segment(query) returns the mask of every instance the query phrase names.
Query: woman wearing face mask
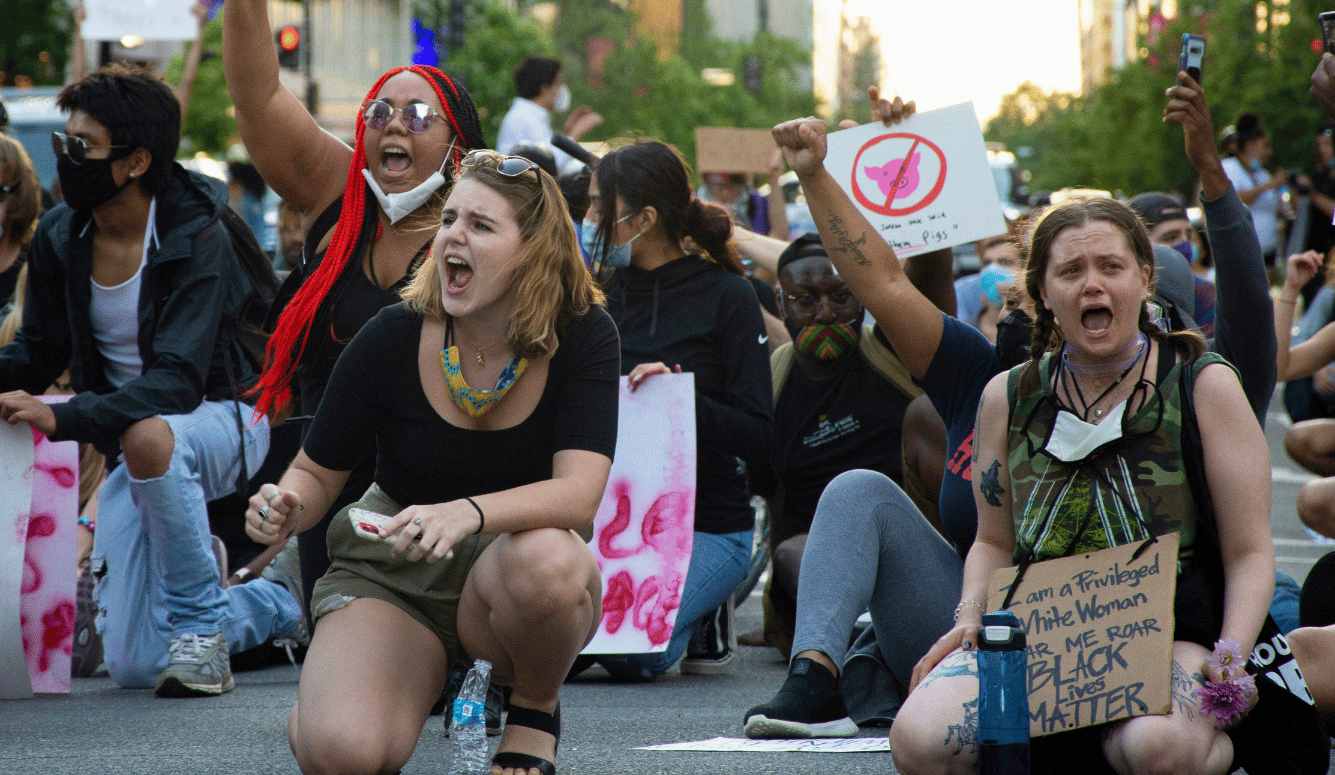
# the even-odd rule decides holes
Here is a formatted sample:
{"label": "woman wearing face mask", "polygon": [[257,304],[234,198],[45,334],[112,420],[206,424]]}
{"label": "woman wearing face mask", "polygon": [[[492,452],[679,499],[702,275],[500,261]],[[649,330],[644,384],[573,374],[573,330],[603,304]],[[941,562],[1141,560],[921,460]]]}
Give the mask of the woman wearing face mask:
{"label": "woman wearing face mask", "polygon": [[[754,523],[746,480],[737,459],[750,463],[768,458],[772,437],[771,390],[768,354],[759,303],[729,242],[732,224],[725,209],[692,198],[686,166],[673,147],[649,138],[615,149],[600,160],[589,188],[590,203],[582,230],[586,250],[609,283],[609,308],[621,335],[622,374],[628,374],[631,390],[660,373],[692,372],[696,394],[697,462],[694,545],[687,577],[681,584],[676,626],[666,652],[597,658],[619,680],[643,680],[658,677],[682,657],[693,634],[704,624],[731,629],[726,603],[745,574],[749,561]],[[712,648],[688,656],[683,672],[721,671],[732,658],[729,630],[713,637]],[[688,238],[699,252],[689,253],[682,248]]]}
{"label": "woman wearing face mask", "polygon": [[[400,291],[426,256],[447,179],[467,150],[486,147],[475,107],[466,89],[436,69],[419,66],[390,70],[371,88],[357,118],[355,146],[351,148],[321,128],[292,93],[282,86],[264,0],[233,0],[224,16],[224,68],[239,130],[252,161],[271,187],[299,212],[306,237],[305,259],[293,270],[280,293],[280,300],[290,299],[271,336],[266,367],[261,378],[258,408],[280,416],[290,412],[309,418],[315,413],[338,355],[362,326],[383,307],[397,303]],[[300,540],[305,596],[328,566],[323,530],[312,530]],[[373,480],[373,460],[367,455],[353,471],[331,514],[362,494]]]}
{"label": "woman wearing face mask", "polygon": [[1257,115],[1249,113],[1240,116],[1236,125],[1239,147],[1238,155],[1224,160],[1223,168],[1242,201],[1251,211],[1256,232],[1261,245],[1265,266],[1274,273],[1281,235],[1279,217],[1281,202],[1278,189],[1288,183],[1288,171],[1281,169],[1272,176],[1265,168],[1272,154],[1272,147]]}

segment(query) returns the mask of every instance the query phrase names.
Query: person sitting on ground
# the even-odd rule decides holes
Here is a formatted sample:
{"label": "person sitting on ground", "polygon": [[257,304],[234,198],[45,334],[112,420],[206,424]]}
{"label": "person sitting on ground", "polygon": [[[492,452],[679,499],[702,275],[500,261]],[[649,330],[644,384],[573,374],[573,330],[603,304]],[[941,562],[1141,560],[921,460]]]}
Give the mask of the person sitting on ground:
{"label": "person sitting on ground", "polygon": [[[794,341],[770,355],[775,413],[775,447],[771,465],[758,467],[751,475],[752,490],[773,496],[769,513],[773,566],[765,594],[765,640],[788,656],[793,634],[799,570],[807,535],[820,495],[830,480],[842,472],[858,468],[878,471],[904,487],[909,474],[902,466],[902,429],[909,404],[922,393],[878,327],[863,324],[864,310],[833,266],[817,233],[800,236],[778,257],[779,296],[784,322]],[[937,417],[938,456],[944,464],[945,430]],[[929,488],[933,499],[940,483],[939,475]]]}
{"label": "person sitting on ground", "polygon": [[[1233,371],[1218,357],[1203,358],[1205,343],[1196,333],[1163,334],[1147,317],[1154,260],[1146,231],[1130,208],[1102,197],[1072,199],[1048,210],[1037,220],[1028,240],[1027,293],[1038,302],[1032,360],[990,381],[980,401],[974,457],[981,473],[975,480],[978,531],[964,566],[956,623],[916,665],[910,693],[890,735],[895,765],[903,772],[971,772],[976,767],[977,745],[943,745],[978,694],[975,645],[992,572],[1010,565],[1078,554],[1176,532],[1190,561],[1179,574],[1208,564],[1222,565],[1225,589],[1210,589],[1222,601],[1222,620],[1207,620],[1212,601],[1178,598],[1173,675],[1201,675],[1210,681],[1239,676],[1241,669],[1206,664],[1217,639],[1239,642],[1249,653],[1270,605],[1275,558],[1269,541],[1269,463],[1261,426],[1248,417],[1247,400]],[[1195,694],[1174,693],[1172,713],[1142,716],[1092,730],[1102,735],[1101,754],[1120,772],[1154,772],[1168,764],[1224,774],[1232,767],[1234,747]],[[1219,547],[1204,539],[1176,433],[1182,414],[1181,369],[1193,369],[1194,401],[1217,526]],[[1074,417],[1068,448],[1105,422],[1122,425],[1121,440],[1100,446],[1097,459],[1035,454],[1062,434],[1052,428],[1058,416]],[[1101,740],[1081,731],[1035,741],[1034,763],[1042,767],[1050,745],[1098,751]],[[1086,508],[1122,516],[1117,521],[1089,524],[1081,516]],[[1118,497],[1118,504],[1076,503],[1074,492],[1100,492],[1097,498]],[[1091,490],[1080,482],[1096,476],[1121,494],[1103,495],[1103,486]],[[1190,606],[1207,621],[1183,620],[1180,612]],[[1154,476],[1139,473],[1153,459]]]}
{"label": "person sitting on ground", "polygon": [[[497,150],[503,153],[512,153],[515,146],[524,141],[550,146],[553,133],[551,126],[551,113],[569,111],[561,133],[576,142],[587,133],[604,122],[602,117],[585,104],[570,110],[570,90],[562,79],[562,68],[559,60],[538,56],[527,56],[516,68],[513,75],[517,95],[502,120],[497,137]],[[558,149],[551,149],[558,170],[563,173],[578,165],[577,161]]]}
{"label": "person sitting on ground", "polygon": [[[899,358],[931,398],[947,428],[947,458],[938,504],[948,540],[943,540],[899,487],[875,472],[849,471],[832,480],[818,503],[804,555],[803,568],[838,565],[846,571],[835,580],[814,572],[799,577],[796,631],[788,678],[772,700],[747,711],[743,718],[748,737],[852,736],[860,723],[885,723],[895,717],[917,662],[939,634],[948,631],[962,581],[963,561],[977,528],[972,488],[975,415],[982,390],[994,373],[1028,358],[1030,316],[1024,310],[1028,297],[1017,292],[1008,303],[1016,307],[999,326],[997,347],[992,347],[975,329],[937,310],[910,283],[893,251],[867,222],[823,165],[825,126],[812,118],[776,126],[774,134],[809,195],[825,243],[838,273],[881,326]],[[1259,337],[1246,326],[1227,326],[1227,320],[1266,319],[1256,304],[1269,306],[1264,272],[1250,217],[1221,170],[1203,92],[1182,72],[1164,113],[1168,120],[1183,123],[1185,152],[1201,176],[1212,242],[1217,245],[1220,274],[1233,280],[1221,286],[1218,348],[1266,353],[1269,332]],[[1273,370],[1257,362],[1243,382],[1254,412],[1262,418],[1274,387]],[[913,112],[913,102],[879,100],[877,87],[869,88],[875,118],[895,123]],[[852,649],[848,646],[854,623],[869,605],[873,626]]]}
{"label": "person sitting on ground", "polygon": [[[559,685],[600,622],[601,584],[598,566],[586,543],[609,473],[616,440],[618,401],[618,340],[599,291],[581,261],[572,223],[555,181],[526,159],[477,150],[465,158],[447,200],[429,259],[404,292],[404,303],[384,309],[360,330],[340,358],[301,452],[277,485],[265,484],[250,500],[246,530],[256,540],[273,545],[319,524],[365,449],[376,449],[375,482],[356,503],[342,509],[328,528],[332,566],[316,585],[312,613],[317,622],[288,727],[289,741],[302,772],[396,772],[407,763],[452,664],[467,657],[491,662],[493,683],[513,684],[508,719],[492,771],[507,774],[553,771],[560,726]],[[358,536],[354,507],[389,517],[373,538]]]}
{"label": "person sitting on ground", "polygon": [[[437,69],[423,66],[392,68],[373,85],[359,111],[353,148],[322,129],[299,100],[281,82],[265,0],[230,0],[223,18],[223,65],[240,135],[255,166],[274,191],[301,214],[306,253],[280,290],[281,317],[276,321],[260,383],[259,407],[282,417],[289,409],[305,419],[314,415],[338,357],[357,331],[383,307],[397,303],[414,270],[422,264],[437,226],[445,185],[467,150],[487,147],[476,108],[466,88]],[[330,564],[324,538],[328,526],[305,532],[298,543],[305,600]],[[361,496],[374,480],[374,459],[369,452],[353,470],[328,517]]]}
{"label": "person sitting on ground", "polygon": [[[745,469],[767,460],[773,445],[770,372],[760,305],[729,241],[733,226],[724,208],[691,197],[688,168],[675,148],[657,140],[642,139],[615,149],[600,160],[589,188],[590,205],[582,231],[589,253],[605,273],[611,313],[621,335],[621,367],[632,389],[660,374],[691,372],[694,376],[697,455],[693,547],[686,579],[680,583],[680,601],[671,638],[664,652],[589,657],[576,666],[583,669],[596,660],[618,680],[639,681],[658,678],[684,656],[682,673],[711,673],[726,670],[734,657],[731,609],[732,593],[746,575],[752,550],[754,521]],[[700,253],[688,253],[682,248],[687,237]]]}
{"label": "person sitting on ground", "polygon": [[[1199,250],[1194,239],[1194,230],[1185,208],[1175,195],[1159,192],[1145,192],[1135,196],[1127,203],[1145,223],[1152,244],[1168,246],[1181,253],[1188,265],[1195,265]],[[1208,340],[1215,336],[1213,315],[1216,292],[1214,283],[1207,278],[1192,272],[1193,302],[1187,310],[1197,329]]]}
{"label": "person sitting on ground", "polygon": [[[268,425],[241,422],[254,411],[235,394],[254,382],[253,370],[237,339],[240,313],[252,290],[219,218],[226,201],[224,187],[173,162],[179,142],[180,106],[169,88],[158,78],[138,68],[112,65],[62,89],[56,103],[70,114],[63,131],[52,136],[66,201],[43,218],[31,245],[24,321],[14,343],[0,351],[1,419],[28,422],[53,440],[91,442],[117,464],[102,487],[92,556],[107,669],[119,686],[154,687],[160,697],[216,695],[233,689],[228,653],[252,648],[273,637],[304,637],[298,580],[284,576],[223,590],[212,550],[205,503],[234,491],[239,477],[253,476],[268,450]],[[43,392],[68,366],[75,397],[49,406],[30,395]]]}

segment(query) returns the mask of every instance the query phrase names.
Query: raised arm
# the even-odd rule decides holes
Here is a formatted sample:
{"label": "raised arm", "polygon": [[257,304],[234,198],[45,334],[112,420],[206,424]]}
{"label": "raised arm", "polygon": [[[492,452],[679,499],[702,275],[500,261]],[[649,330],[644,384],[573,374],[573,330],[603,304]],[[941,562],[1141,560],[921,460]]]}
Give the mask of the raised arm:
{"label": "raised arm", "polygon": [[1291,333],[1296,302],[1304,284],[1315,276],[1321,265],[1322,256],[1314,251],[1288,256],[1285,279],[1279,298],[1274,303],[1274,333],[1277,344],[1276,365],[1279,381],[1286,381],[1308,377],[1335,359],[1335,324],[1326,325],[1301,344],[1291,345]]}
{"label": "raised arm", "polygon": [[183,120],[188,111],[193,85],[197,75],[199,66],[202,59],[204,27],[208,17],[208,7],[202,2],[196,2],[191,9],[191,13],[196,17],[198,25],[196,38],[193,42],[187,55],[180,83],[172,88],[180,105]]}
{"label": "raised arm", "polygon": [[279,65],[272,38],[265,0],[229,0],[224,14],[223,31],[224,70],[228,91],[234,104],[238,130],[256,168],[278,195],[302,213],[304,228],[342,193],[352,152],[348,146],[321,128],[299,100],[278,81]]}
{"label": "raised arm", "polygon": [[[854,295],[879,323],[901,360],[915,378],[921,378],[926,372],[939,345],[944,325],[940,311],[912,284],[890,246],[870,224],[824,166],[826,151],[826,127],[818,118],[804,118],[775,126],[773,134],[789,165],[798,175],[825,247],[832,261]],[[890,116],[892,121],[912,115],[915,105],[895,99]]]}
{"label": "raised arm", "polygon": [[768,173],[768,182],[770,189],[767,201],[769,220],[771,228],[769,236],[784,241],[790,239],[790,227],[787,216],[786,203],[780,182],[780,178],[784,169],[782,151],[775,149],[770,161]]}

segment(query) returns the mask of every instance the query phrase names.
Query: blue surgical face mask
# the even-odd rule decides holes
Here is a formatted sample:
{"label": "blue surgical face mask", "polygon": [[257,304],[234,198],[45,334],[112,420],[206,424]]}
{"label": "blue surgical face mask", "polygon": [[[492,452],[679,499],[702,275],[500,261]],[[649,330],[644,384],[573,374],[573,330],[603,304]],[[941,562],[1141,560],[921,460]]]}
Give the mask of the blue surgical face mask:
{"label": "blue surgical face mask", "polygon": [[[592,271],[596,275],[601,268],[618,269],[628,267],[631,262],[631,243],[644,232],[641,232],[622,245],[610,247],[605,258],[603,254],[603,236],[600,232],[597,223],[585,219],[581,225],[581,246],[593,263]],[[629,214],[612,223],[612,227],[630,218],[634,214]]]}
{"label": "blue surgical face mask", "polygon": [[990,304],[998,307],[1002,302],[1000,287],[1001,284],[1014,282],[1016,275],[1015,271],[994,262],[985,266],[980,273],[980,281],[981,287]]}
{"label": "blue surgical face mask", "polygon": [[1170,246],[1180,253],[1187,259],[1189,263],[1194,264],[1199,258],[1199,248],[1194,242],[1188,240]]}
{"label": "blue surgical face mask", "polygon": [[1251,170],[1254,172],[1258,172],[1264,169],[1259,159],[1253,159],[1250,163]]}

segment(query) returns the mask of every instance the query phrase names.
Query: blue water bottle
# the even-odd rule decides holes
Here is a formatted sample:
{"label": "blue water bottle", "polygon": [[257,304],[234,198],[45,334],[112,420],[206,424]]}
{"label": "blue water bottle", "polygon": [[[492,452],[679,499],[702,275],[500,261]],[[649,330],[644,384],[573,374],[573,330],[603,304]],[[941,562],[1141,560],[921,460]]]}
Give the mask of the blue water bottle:
{"label": "blue water bottle", "polygon": [[978,642],[979,707],[979,775],[1030,775],[1030,751],[1026,641],[1026,634],[1014,613],[1002,610],[982,616]]}

